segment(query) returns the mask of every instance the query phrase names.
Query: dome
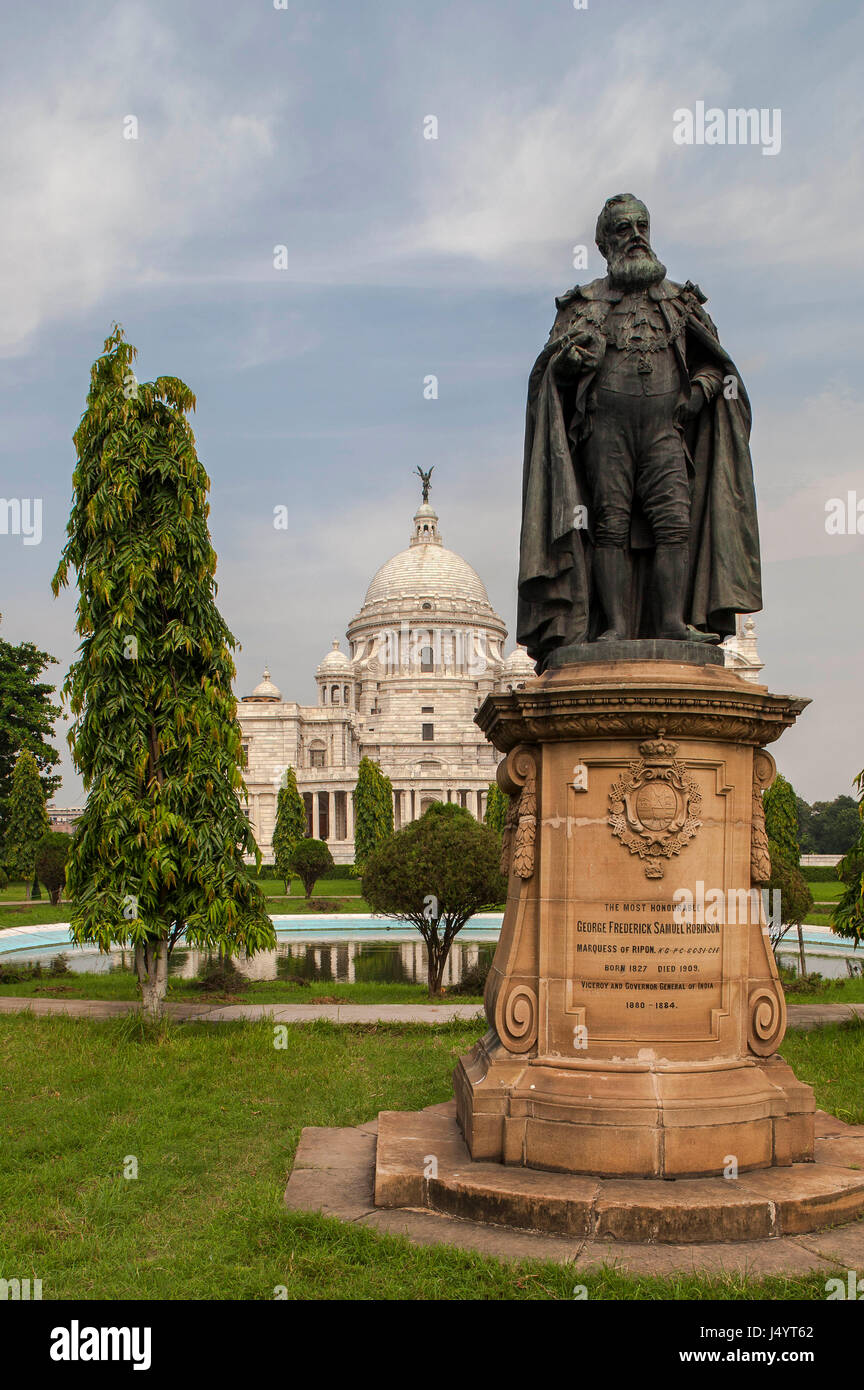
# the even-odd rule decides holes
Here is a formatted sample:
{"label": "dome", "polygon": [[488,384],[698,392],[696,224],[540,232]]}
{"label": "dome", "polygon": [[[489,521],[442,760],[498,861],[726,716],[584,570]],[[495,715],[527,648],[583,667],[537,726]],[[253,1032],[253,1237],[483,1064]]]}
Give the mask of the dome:
{"label": "dome", "polygon": [[535,664],[531,659],[524,647],[518,646],[504,660],[501,671],[501,677],[512,677],[517,676],[527,678],[533,678],[536,674]]}
{"label": "dome", "polygon": [[262,681],[258,684],[250,695],[243,698],[247,701],[270,701],[281,702],[282,698],[280,690],[271,682],[269,669],[265,667]]}
{"label": "dome", "polygon": [[351,673],[351,662],[340,649],[339,639],[333,639],[332,648],[323,659],[317,668],[316,674],[328,675],[346,672]]}
{"label": "dome", "polygon": [[364,606],[408,598],[464,600],[491,607],[484,584],[474,569],[456,553],[443,546],[438,529],[438,516],[431,504],[424,500],[415,514],[413,531],[409,546],[381,566],[370,583],[364,601]]}
{"label": "dome", "polygon": [[366,594],[363,606],[407,597],[460,599],[490,605],[484,584],[474,569],[462,557],[438,544],[431,542],[413,545],[390,559],[374,575]]}

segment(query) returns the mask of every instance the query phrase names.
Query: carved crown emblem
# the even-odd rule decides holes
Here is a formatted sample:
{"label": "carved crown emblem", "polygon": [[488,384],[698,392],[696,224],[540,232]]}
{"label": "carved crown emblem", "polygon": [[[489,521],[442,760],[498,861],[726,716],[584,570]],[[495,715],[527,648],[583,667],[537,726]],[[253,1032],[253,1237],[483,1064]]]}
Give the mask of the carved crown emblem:
{"label": "carved crown emblem", "polygon": [[639,747],[640,753],[648,764],[660,761],[674,759],[677,752],[678,744],[665,740],[662,728],[657,738],[643,742]]}
{"label": "carved crown emblem", "polygon": [[701,809],[701,792],[684,764],[677,759],[677,744],[664,739],[664,729],[659,729],[658,736],[640,744],[640,756],[613,784],[609,793],[609,822],[612,832],[629,851],[643,860],[647,878],[662,878],[664,873],[663,861],[680,852],[695,834],[701,823],[697,817]]}

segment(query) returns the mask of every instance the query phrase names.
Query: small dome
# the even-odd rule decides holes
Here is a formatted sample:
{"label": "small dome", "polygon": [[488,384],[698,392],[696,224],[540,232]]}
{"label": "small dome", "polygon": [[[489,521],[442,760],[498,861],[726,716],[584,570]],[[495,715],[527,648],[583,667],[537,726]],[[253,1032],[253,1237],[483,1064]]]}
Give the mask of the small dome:
{"label": "small dome", "polygon": [[244,697],[244,700],[281,702],[282,698],[280,690],[271,682],[269,669],[265,667],[262,681],[256,686],[251,695]]}
{"label": "small dome", "polygon": [[535,665],[524,647],[518,645],[504,660],[501,670],[501,675],[509,677],[518,676],[525,678],[533,678],[536,674]]}
{"label": "small dome", "polygon": [[350,673],[352,669],[350,661],[345,654],[341,652],[339,639],[334,639],[331,650],[323,659],[317,668],[317,674],[330,675],[336,673]]}

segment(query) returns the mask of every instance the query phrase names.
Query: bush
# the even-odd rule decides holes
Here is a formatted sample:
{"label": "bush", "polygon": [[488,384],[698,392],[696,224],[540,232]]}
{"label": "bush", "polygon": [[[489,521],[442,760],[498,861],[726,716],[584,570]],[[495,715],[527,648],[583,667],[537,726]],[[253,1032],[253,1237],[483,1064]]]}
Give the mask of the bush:
{"label": "bush", "polygon": [[327,877],[334,866],[331,853],[326,843],[315,839],[308,838],[298,841],[288,858],[288,866],[303,882],[306,898],[310,899],[316,882],[321,878]]}
{"label": "bush", "polygon": [[784,966],[779,968],[780,977],[786,993],[791,993],[818,996],[824,995],[832,990],[837,981],[833,979],[825,979],[818,971],[802,978],[797,969]]}
{"label": "bush", "polygon": [[[333,880],[357,880],[361,878],[360,870],[352,864],[333,864],[332,868],[327,872],[326,877]],[[271,863],[262,863],[260,870],[256,870],[254,864],[246,866],[251,877],[262,880],[272,880],[280,877],[275,864]]]}
{"label": "bush", "polygon": [[9,984],[25,982],[41,976],[41,966],[29,966],[22,962],[17,964],[0,964],[0,984]]}
{"label": "bush", "polygon": [[39,842],[36,849],[35,868],[36,874],[48,891],[52,904],[59,904],[66,879],[66,864],[70,851],[71,837],[61,832],[47,832]]}
{"label": "bush", "polygon": [[31,964],[23,961],[15,963],[0,964],[0,984],[22,983],[42,979],[47,975],[53,977],[64,976],[70,973],[67,955],[61,953],[51,959],[47,971],[43,969],[42,963],[38,961]]}
{"label": "bush", "polygon": [[455,985],[448,987],[447,992],[448,996],[461,995],[483,995],[491,966],[491,955],[484,959],[482,955],[480,960],[473,966],[463,973],[461,980]]}
{"label": "bush", "polygon": [[799,869],[805,881],[812,883],[837,882],[838,878],[837,866],[822,866],[800,865]]}
{"label": "bush", "polygon": [[434,803],[422,816],[384,842],[368,859],[363,877],[363,896],[374,912],[413,923],[423,938],[427,949],[430,998],[440,994],[442,978],[453,940],[472,915],[505,899],[507,886],[500,872],[500,838],[497,832],[477,822],[469,812],[454,803]]}
{"label": "bush", "polygon": [[8,876],[4,868],[0,866],[0,892],[8,886],[9,880]]}
{"label": "bush", "polygon": [[202,989],[207,993],[236,994],[248,989],[249,980],[239,972],[233,960],[229,957],[216,956],[208,959],[200,971],[198,979]]}

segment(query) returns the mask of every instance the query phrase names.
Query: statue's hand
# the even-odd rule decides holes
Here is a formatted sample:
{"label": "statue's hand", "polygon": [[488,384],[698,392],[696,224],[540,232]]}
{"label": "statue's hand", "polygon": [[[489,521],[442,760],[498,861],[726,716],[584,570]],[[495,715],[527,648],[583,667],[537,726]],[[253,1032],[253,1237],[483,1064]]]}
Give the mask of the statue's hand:
{"label": "statue's hand", "polygon": [[686,421],[694,418],[706,406],[706,398],[700,383],[692,383],[690,398],[682,404],[678,410],[679,419]]}
{"label": "statue's hand", "polygon": [[559,357],[556,364],[556,371],[560,371],[562,375],[572,375],[597,370],[602,356],[602,347],[595,335],[584,332],[576,335]]}
{"label": "statue's hand", "polygon": [[586,369],[585,361],[586,357],[584,350],[574,344],[570,344],[567,348],[558,355],[555,365],[556,375],[563,376],[573,376],[577,375]]}

